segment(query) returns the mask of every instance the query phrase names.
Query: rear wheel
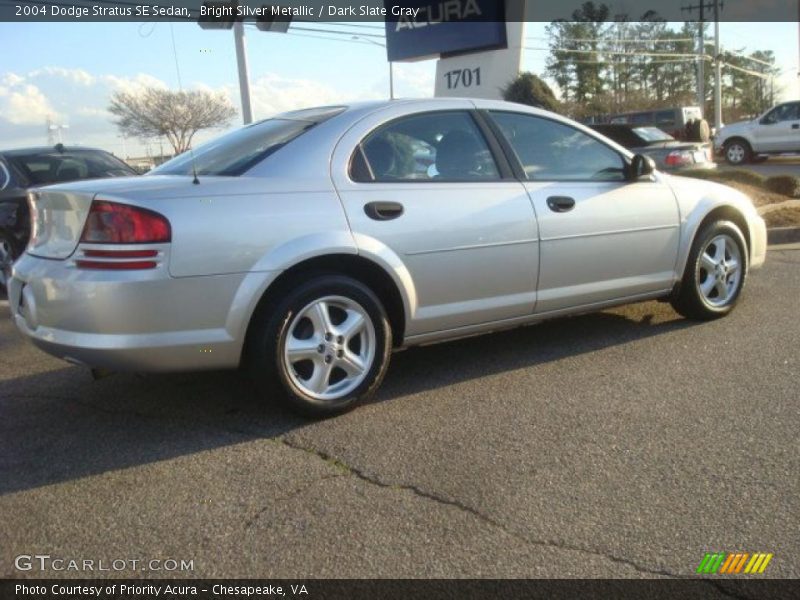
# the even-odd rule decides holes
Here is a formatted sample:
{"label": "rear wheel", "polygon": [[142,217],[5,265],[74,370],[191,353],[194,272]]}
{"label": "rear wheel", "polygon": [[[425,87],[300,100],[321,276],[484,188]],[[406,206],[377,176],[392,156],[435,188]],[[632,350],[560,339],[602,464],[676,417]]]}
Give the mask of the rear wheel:
{"label": "rear wheel", "polygon": [[732,311],[744,286],[747,272],[747,247],[741,232],[736,225],[728,221],[717,221],[709,224],[700,231],[693,244],[678,295],[671,302],[676,311],[689,318],[701,320],[709,320],[721,317]]}
{"label": "rear wheel", "polygon": [[727,142],[724,146],[724,155],[728,164],[736,166],[750,162],[752,155],[752,151],[749,145],[746,141],[737,139]]}
{"label": "rear wheel", "polygon": [[322,417],[337,414],[350,409],[370,396],[379,386],[388,367],[392,342],[391,329],[384,308],[371,290],[353,278],[337,275],[321,275],[294,289],[256,322],[249,359],[251,373],[259,387],[270,395],[275,395],[291,409],[307,416]]}

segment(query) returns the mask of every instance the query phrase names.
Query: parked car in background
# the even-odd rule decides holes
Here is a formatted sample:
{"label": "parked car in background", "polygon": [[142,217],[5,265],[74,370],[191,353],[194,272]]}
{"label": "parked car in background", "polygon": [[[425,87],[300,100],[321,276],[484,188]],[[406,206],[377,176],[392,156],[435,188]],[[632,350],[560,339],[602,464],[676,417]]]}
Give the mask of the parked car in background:
{"label": "parked car in background", "polygon": [[713,160],[713,150],[711,142],[684,142],[676,140],[670,135],[655,127],[636,127],[628,125],[614,124],[602,124],[590,126],[595,130],[635,153],[640,153],[650,157],[654,160],[658,168],[664,170],[676,170],[705,169],[716,168],[716,164]]}
{"label": "parked car in background", "polygon": [[646,299],[669,300],[680,314],[697,319],[720,318],[734,309],[750,270],[761,266],[766,256],[766,227],[749,198],[737,190],[710,182],[659,173],[648,156],[636,155],[585,126],[544,110],[493,100],[442,98],[361,103],[287,112],[231,132],[140,177],[71,182],[32,191],[33,233],[25,254],[14,264],[8,300],[17,328],[41,349],[73,363],[112,370],[159,371],[247,367],[266,398],[280,399],[304,414],[323,416],[345,411],[374,392],[384,378],[393,348],[425,344]]}
{"label": "parked car in background", "polygon": [[703,119],[702,112],[699,106],[689,106],[639,111],[608,115],[605,116],[602,122],[608,124],[622,124],[637,127],[655,127],[667,133],[677,140],[701,142],[708,142],[710,138],[710,129],[708,123]]}
{"label": "parked car in background", "polygon": [[800,153],[800,102],[794,101],[780,104],[770,109],[755,119],[739,122],[722,127],[714,140],[715,150],[723,155],[730,165],[739,165],[754,161],[766,159],[769,154]]}
{"label": "parked car in background", "polygon": [[30,231],[30,221],[26,194],[32,187],[75,180],[136,175],[135,171],[122,161],[109,153],[99,149],[79,147],[67,147],[60,144],[53,147],[39,147],[0,151],[0,287],[4,287],[12,263],[22,252],[27,244]]}

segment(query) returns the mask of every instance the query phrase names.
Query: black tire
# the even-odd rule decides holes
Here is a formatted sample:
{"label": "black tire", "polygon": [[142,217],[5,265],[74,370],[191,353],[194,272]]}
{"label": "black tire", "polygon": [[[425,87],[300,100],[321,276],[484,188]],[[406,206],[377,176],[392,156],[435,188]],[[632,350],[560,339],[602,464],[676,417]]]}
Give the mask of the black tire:
{"label": "black tire", "polygon": [[4,230],[0,230],[0,290],[5,290],[7,281],[10,276],[13,263],[19,256],[20,252],[17,246],[16,240]]}
{"label": "black tire", "polygon": [[723,153],[726,160],[731,166],[738,166],[749,163],[752,159],[753,154],[749,143],[744,140],[738,138],[725,142],[723,149]]}
{"label": "black tire", "polygon": [[[270,399],[274,398],[293,411],[307,417],[320,418],[336,415],[350,410],[371,396],[381,384],[390,360],[392,345],[392,331],[385,310],[377,296],[364,284],[347,276],[332,274],[319,274],[304,283],[299,283],[282,298],[263,308],[255,318],[249,338],[249,346],[246,359],[248,369],[259,390]],[[284,360],[284,348],[292,326],[299,327],[303,317],[299,314],[311,304],[327,297],[338,297],[354,303],[366,314],[374,332],[374,357],[366,369],[366,374],[357,386],[340,397],[325,399],[314,398],[305,388],[298,370]],[[320,352],[328,359],[328,342],[321,340],[326,349]],[[317,366],[309,360],[312,372]]]}
{"label": "black tire", "polygon": [[[696,236],[691,248],[682,280],[678,292],[671,300],[672,308],[685,317],[697,320],[712,320],[726,315],[734,309],[744,287],[748,270],[748,258],[747,245],[741,232],[735,224],[729,221],[719,220],[705,225]],[[738,281],[730,291],[730,295],[720,305],[706,298],[700,289],[699,280],[707,281],[706,277],[713,277],[702,264],[702,254],[712,240],[720,236],[724,236],[735,244],[739,256],[740,272]]]}

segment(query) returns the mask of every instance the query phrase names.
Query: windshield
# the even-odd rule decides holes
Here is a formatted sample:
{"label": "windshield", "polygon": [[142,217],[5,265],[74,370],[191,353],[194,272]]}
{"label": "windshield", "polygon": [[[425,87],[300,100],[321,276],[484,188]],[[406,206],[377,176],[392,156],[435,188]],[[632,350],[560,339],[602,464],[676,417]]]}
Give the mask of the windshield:
{"label": "windshield", "polygon": [[148,173],[158,175],[191,175],[195,170],[197,175],[216,176],[239,176],[314,126],[337,115],[345,110],[345,106],[326,106],[287,112],[270,119],[248,125],[216,138],[196,148],[193,152],[187,151]]}
{"label": "windshield", "polygon": [[642,139],[647,142],[674,141],[675,138],[659,129],[655,127],[640,127],[634,128],[634,132]]}

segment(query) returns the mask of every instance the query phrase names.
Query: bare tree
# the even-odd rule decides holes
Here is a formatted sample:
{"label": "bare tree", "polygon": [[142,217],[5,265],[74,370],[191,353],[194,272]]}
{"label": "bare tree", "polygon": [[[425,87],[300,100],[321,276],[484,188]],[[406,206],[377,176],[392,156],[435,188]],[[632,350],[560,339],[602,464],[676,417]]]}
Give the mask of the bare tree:
{"label": "bare tree", "polygon": [[202,91],[174,91],[151,87],[139,92],[117,92],[112,95],[108,110],[117,117],[116,124],[124,135],[134,137],[152,137],[165,136],[173,148],[176,155],[189,149],[193,137],[199,130],[228,125],[237,112],[223,95]]}

